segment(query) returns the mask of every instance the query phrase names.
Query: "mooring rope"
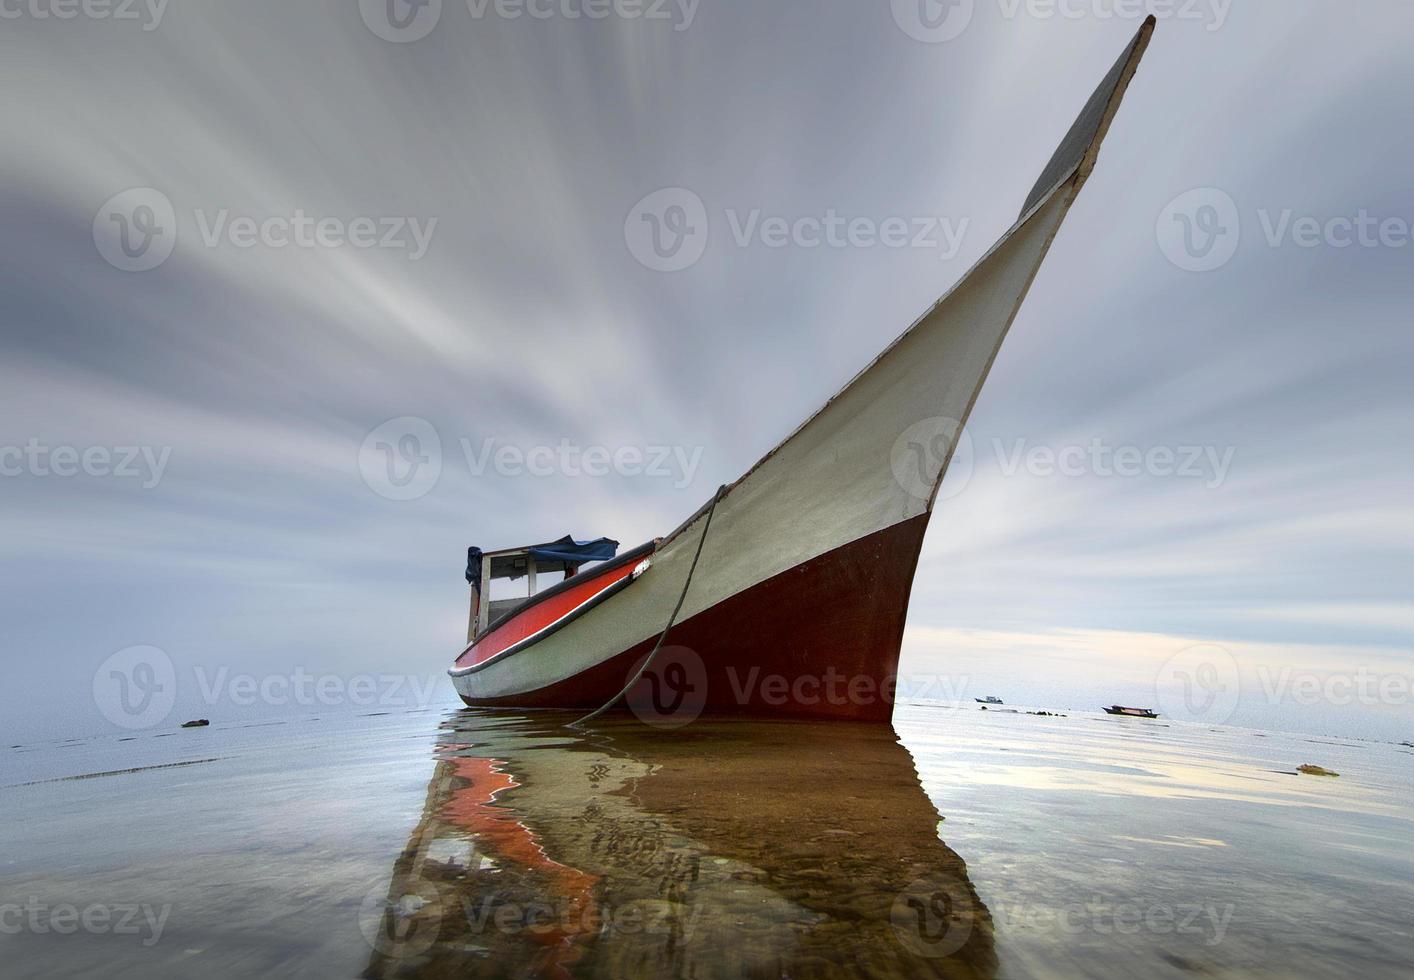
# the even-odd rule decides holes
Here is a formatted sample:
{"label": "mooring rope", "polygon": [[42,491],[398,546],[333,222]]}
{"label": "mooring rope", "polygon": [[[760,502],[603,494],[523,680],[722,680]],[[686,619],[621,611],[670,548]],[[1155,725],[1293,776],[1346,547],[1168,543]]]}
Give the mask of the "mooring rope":
{"label": "mooring rope", "polygon": [[568,728],[578,728],[601,715],[627,694],[640,680],[659,652],[683,605],[705,543],[716,507],[728,490],[725,484],[720,486],[707,512],[703,531],[678,600],[666,624],[653,648],[624,688],[597,709],[567,725]]}

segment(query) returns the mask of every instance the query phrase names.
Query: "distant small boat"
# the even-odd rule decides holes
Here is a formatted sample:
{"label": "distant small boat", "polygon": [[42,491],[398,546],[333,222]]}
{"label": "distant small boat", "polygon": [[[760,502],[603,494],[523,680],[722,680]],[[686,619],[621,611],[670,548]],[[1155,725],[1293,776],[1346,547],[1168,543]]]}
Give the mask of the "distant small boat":
{"label": "distant small boat", "polygon": [[1117,705],[1102,708],[1107,714],[1114,715],[1119,715],[1144,718],[1158,718],[1158,714],[1151,709],[1145,708],[1128,707]]}
{"label": "distant small boat", "polygon": [[1000,705],[1004,704],[1003,700],[995,696],[990,696],[990,695],[983,698],[975,698],[974,700],[979,703]]}

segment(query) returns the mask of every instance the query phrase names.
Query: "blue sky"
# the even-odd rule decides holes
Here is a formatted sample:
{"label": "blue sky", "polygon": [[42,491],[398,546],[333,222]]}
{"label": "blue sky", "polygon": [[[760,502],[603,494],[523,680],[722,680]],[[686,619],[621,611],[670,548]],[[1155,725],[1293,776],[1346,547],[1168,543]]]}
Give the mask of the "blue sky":
{"label": "blue sky", "polygon": [[[571,0],[527,12],[451,0],[406,13],[427,32],[412,41],[370,3],[191,2],[134,6],[132,18],[57,18],[38,0],[0,25],[6,85],[0,237],[0,425],[6,684],[0,726],[8,731],[105,730],[92,679],[110,654],[137,645],[161,649],[182,679],[178,712],[234,711],[199,694],[192,673],[438,676],[465,631],[462,549],[602,533],[631,545],[668,531],[799,423],[959,277],[1010,224],[1044,161],[1139,21],[1126,3],[744,3],[614,7],[599,19]],[[1213,2],[1168,6],[1094,174],[1035,284],[979,402],[923,551],[901,666],[939,692],[1080,709],[1120,700],[1175,708],[1183,677],[1213,677],[1242,696],[1198,720],[1409,740],[1414,532],[1410,241],[1414,16],[1403,3]],[[672,272],[652,269],[631,229],[646,196],[667,187],[687,202],[696,260]],[[442,450],[409,500],[378,480],[380,425],[409,417],[434,430]],[[176,229],[146,272],[121,268],[124,221],[130,237]],[[598,476],[578,464],[593,446],[610,459]],[[821,241],[832,219],[861,234]]]}

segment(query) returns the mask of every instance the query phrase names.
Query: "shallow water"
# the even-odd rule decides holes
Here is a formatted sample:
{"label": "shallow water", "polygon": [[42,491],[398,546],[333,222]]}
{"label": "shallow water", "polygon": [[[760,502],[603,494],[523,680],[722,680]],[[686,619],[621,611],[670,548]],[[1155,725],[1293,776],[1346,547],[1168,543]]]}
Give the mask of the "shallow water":
{"label": "shallow water", "polygon": [[[451,709],[340,717],[10,747],[0,787],[7,831],[0,861],[0,958],[5,976],[750,977],[1303,976],[1404,976],[1414,955],[1413,750],[1400,746],[1076,714],[1065,717],[904,704],[890,727],[702,720],[673,733],[610,717],[585,733],[565,731],[553,716],[517,717]],[[1335,779],[1294,774],[1307,761],[1342,773]]]}

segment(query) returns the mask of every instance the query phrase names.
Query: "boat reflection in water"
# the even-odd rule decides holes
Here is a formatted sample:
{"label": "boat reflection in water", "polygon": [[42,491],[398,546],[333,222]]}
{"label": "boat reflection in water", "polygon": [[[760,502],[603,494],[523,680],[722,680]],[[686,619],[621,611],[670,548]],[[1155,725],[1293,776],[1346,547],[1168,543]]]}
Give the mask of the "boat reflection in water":
{"label": "boat reflection in water", "polygon": [[939,816],[919,784],[912,758],[888,726],[699,719],[680,731],[663,731],[626,717],[600,719],[590,732],[570,732],[546,716],[530,719],[463,711],[444,721],[424,811],[393,871],[390,889],[365,901],[361,924],[374,949],[366,977],[442,977],[986,977],[996,972],[991,919],[967,878],[964,861],[939,840]]}

